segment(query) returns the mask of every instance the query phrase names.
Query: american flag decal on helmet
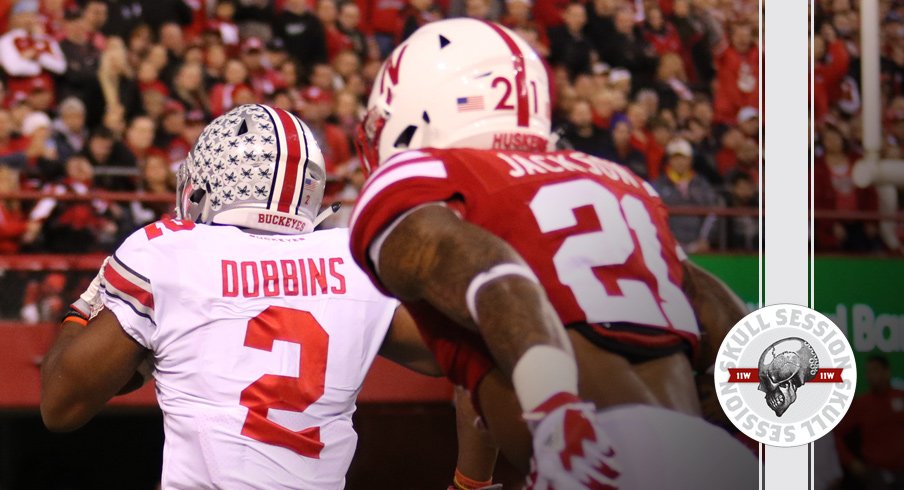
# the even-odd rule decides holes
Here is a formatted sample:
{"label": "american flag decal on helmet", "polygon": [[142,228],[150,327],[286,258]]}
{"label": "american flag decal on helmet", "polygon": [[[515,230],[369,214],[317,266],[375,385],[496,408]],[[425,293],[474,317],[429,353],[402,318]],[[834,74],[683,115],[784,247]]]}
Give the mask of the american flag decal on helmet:
{"label": "american flag decal on helmet", "polygon": [[484,100],[483,96],[469,96],[467,97],[459,97],[456,99],[458,112],[464,112],[471,111],[484,110]]}

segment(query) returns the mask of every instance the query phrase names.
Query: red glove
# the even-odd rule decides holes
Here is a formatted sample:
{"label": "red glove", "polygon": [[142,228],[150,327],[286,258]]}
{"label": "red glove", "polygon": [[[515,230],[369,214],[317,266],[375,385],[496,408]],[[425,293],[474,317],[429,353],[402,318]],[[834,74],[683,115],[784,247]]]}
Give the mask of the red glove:
{"label": "red glove", "polygon": [[617,462],[615,449],[602,431],[594,404],[581,400],[573,394],[562,392],[555,394],[531,412],[524,415],[533,433],[533,446],[534,454],[531,473],[526,488],[532,490],[573,490],[581,489],[600,490],[618,490],[620,472]]}

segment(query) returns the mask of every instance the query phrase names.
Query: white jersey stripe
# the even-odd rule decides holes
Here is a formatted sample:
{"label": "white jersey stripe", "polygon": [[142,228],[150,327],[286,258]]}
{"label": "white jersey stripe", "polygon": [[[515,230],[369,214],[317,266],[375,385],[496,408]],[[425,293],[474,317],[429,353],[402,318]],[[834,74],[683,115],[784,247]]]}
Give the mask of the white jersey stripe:
{"label": "white jersey stripe", "polygon": [[380,165],[371,175],[371,180],[373,180],[393,166],[405,162],[422,158],[431,157],[427,153],[415,150],[409,150],[393,155]]}
{"label": "white jersey stripe", "polygon": [[374,174],[369,186],[360,195],[352,216],[349,227],[353,229],[360,213],[376,195],[392,184],[411,178],[420,177],[443,179],[448,176],[444,164],[438,160],[428,160],[430,161],[396,165],[381,175]]}

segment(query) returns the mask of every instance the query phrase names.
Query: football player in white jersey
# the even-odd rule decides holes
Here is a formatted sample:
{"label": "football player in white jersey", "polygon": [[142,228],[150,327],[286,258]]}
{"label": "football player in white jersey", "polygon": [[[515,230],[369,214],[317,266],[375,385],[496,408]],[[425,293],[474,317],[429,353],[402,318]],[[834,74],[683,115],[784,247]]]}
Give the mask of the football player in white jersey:
{"label": "football player in white jersey", "polygon": [[243,105],[209,123],[178,173],[177,219],[165,219],[138,230],[125,241],[106,262],[91,288],[75,303],[43,365],[41,412],[48,429],[68,432],[88,422],[113,395],[141,385],[140,366],[152,365],[158,401],[164,415],[165,440],[162,482],[163,489],[211,488],[340,489],[358,440],[352,425],[356,397],[374,357],[379,353],[429,375],[436,368],[405,310],[376,290],[350,257],[347,230],[314,231],[326,179],[322,155],[308,127],[293,114],[263,105]]}
{"label": "football player in white jersey", "polygon": [[737,441],[700,419],[691,359],[701,351],[699,322],[707,322],[691,284],[700,273],[687,260],[669,229],[666,208],[650,185],[620,165],[575,151],[549,151],[551,141],[549,84],[542,60],[522,38],[498,24],[470,19],[451,19],[425,24],[392,52],[377,74],[359,140],[366,168],[372,171],[353,212],[350,225],[353,256],[377,287],[399,298],[410,311],[443,370],[452,381],[468,389],[502,452],[524,471],[532,451],[535,463],[532,488],[705,489],[755,485],[756,461]]}

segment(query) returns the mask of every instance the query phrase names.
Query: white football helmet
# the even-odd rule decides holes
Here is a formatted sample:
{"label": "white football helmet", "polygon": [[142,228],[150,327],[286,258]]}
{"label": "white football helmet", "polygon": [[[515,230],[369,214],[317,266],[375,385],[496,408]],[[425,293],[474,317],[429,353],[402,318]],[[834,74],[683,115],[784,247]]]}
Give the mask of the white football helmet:
{"label": "white football helmet", "polygon": [[207,224],[224,224],[283,234],[299,234],[312,231],[324,193],[326,174],[323,157],[311,131],[299,118],[285,111],[264,105],[250,104],[237,107],[208,124],[178,171],[177,214],[179,218]]}
{"label": "white football helmet", "polygon": [[359,129],[357,144],[367,173],[395,153],[413,148],[450,148],[455,147],[544,151],[548,149],[551,132],[550,94],[547,72],[540,58],[527,42],[508,29],[495,23],[466,18],[458,18],[429,23],[419,29],[393,51],[378,72],[368,103],[368,112]]}

